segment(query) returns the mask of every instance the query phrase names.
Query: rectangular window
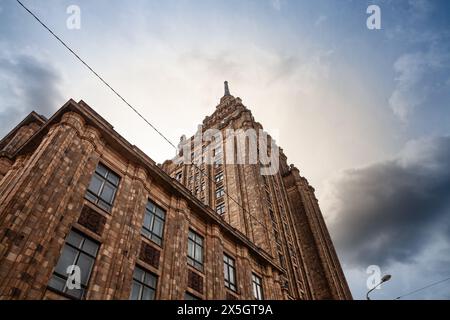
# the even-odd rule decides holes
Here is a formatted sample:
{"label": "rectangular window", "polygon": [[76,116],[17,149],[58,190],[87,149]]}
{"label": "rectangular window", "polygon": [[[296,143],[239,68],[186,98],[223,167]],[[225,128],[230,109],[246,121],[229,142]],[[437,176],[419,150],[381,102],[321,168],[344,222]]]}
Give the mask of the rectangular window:
{"label": "rectangular window", "polygon": [[188,239],[188,263],[195,268],[202,271],[203,269],[203,237],[191,230],[189,230]]}
{"label": "rectangular window", "polygon": [[216,213],[220,215],[223,215],[225,212],[225,203],[220,203],[222,204],[218,204],[216,207]]}
{"label": "rectangular window", "polygon": [[215,175],[215,182],[218,183],[222,181],[223,181],[224,175],[223,177],[223,172],[221,172]]}
{"label": "rectangular window", "polygon": [[143,235],[157,244],[160,245],[162,244],[163,235],[165,219],[165,211],[150,200],[149,199],[146,207],[143,226],[141,231]]}
{"label": "rectangular window", "polygon": [[221,197],[225,194],[224,187],[219,187],[221,188],[216,189],[216,198],[220,198]]}
{"label": "rectangular window", "polygon": [[236,277],[235,260],[227,255],[225,253],[224,255],[224,273],[225,287],[226,287],[233,291],[236,291]]}
{"label": "rectangular window", "polygon": [[[75,298],[80,299],[84,297],[99,247],[99,244],[89,239],[80,233],[72,230],[69,234],[64,245],[62,252],[48,285],[51,288]],[[71,289],[67,288],[67,280],[69,275],[75,275],[79,270],[80,280],[79,289],[75,288]],[[69,266],[77,266],[74,268]]]}
{"label": "rectangular window", "polygon": [[257,276],[256,274],[252,273],[252,285],[254,297],[257,300],[263,300],[263,296],[262,281],[261,277]]}
{"label": "rectangular window", "polygon": [[185,291],[185,295],[184,300],[201,300],[200,298],[196,296],[191,294],[192,293],[186,292]]}
{"label": "rectangular window", "polygon": [[154,300],[157,286],[157,276],[140,268],[140,267],[136,266],[134,272],[133,276],[132,287],[130,296],[130,300]]}
{"label": "rectangular window", "polygon": [[112,206],[120,180],[120,177],[100,163],[99,162],[96,169],[94,174],[91,179],[86,195],[87,199],[96,204],[103,209],[109,212],[111,211]]}

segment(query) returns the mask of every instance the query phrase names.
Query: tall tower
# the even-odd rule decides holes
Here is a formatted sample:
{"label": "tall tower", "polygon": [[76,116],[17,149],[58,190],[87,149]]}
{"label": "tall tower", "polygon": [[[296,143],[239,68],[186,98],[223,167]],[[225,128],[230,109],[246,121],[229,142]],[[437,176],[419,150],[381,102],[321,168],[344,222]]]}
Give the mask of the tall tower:
{"label": "tall tower", "polygon": [[[351,299],[351,295],[312,188],[294,165],[288,166],[286,157],[280,148],[277,158],[277,170],[271,174],[262,174],[260,159],[262,154],[274,156],[273,147],[275,142],[267,135],[266,143],[262,144],[260,138],[263,133],[263,126],[254,119],[250,110],[244,106],[241,99],[231,95],[227,80],[224,84],[224,94],[212,115],[205,118],[197,133],[189,139],[182,138],[177,159],[166,161],[162,167],[170,175],[186,187],[206,205],[212,207],[221,218],[245,236],[267,254],[284,270],[283,279],[283,294],[286,299]],[[256,153],[258,161],[251,161]]]}

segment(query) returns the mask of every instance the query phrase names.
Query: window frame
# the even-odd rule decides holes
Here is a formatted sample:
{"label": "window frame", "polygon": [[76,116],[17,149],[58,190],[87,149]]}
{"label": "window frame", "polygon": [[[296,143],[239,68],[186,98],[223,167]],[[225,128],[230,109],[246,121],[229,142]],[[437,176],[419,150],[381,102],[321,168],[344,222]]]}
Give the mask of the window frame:
{"label": "window frame", "polygon": [[[65,241],[62,248],[58,259],[52,273],[47,286],[52,290],[65,295],[72,299],[84,299],[87,291],[92,274],[92,272],[94,269],[97,257],[100,250],[101,243],[93,239],[81,232],[75,229],[71,229],[66,237]],[[73,260],[73,263],[68,265],[78,265],[81,254],[83,254],[91,259],[92,264],[88,273],[87,279],[85,284],[80,283],[80,289],[71,289],[74,290],[81,290],[81,294],[79,297],[72,294],[68,291],[67,284],[68,275],[59,273],[56,269],[64,253],[66,246],[76,251],[76,254]],[[97,245],[97,247],[94,255],[87,251],[83,250],[83,247],[86,242],[87,240]],[[56,288],[50,284],[53,278],[57,278],[66,282],[62,290]],[[76,234],[82,238],[82,240],[78,247],[68,241],[70,236],[72,233]]]}
{"label": "window frame", "polygon": [[[187,260],[189,265],[196,269],[200,271],[203,271],[204,267],[204,237],[192,229],[189,229],[188,234],[188,243]],[[196,260],[196,255],[197,251],[200,247],[201,253],[201,261]],[[190,243],[193,243],[193,258],[190,254]],[[197,239],[201,239],[201,243],[198,242]],[[194,237],[193,239],[191,236],[192,234]]]}
{"label": "window frame", "polygon": [[[149,289],[153,291],[153,299],[150,300],[156,300],[157,290],[159,279],[157,275],[138,265],[135,265],[135,268],[133,272],[132,279],[132,284],[130,292],[130,301],[133,294],[133,286],[136,282],[138,286],[139,284],[139,291],[138,296],[139,298],[135,300],[138,301],[151,301],[149,300],[144,300],[142,299],[144,288],[145,288]],[[136,279],[135,274],[137,269],[140,269],[143,273],[144,279],[148,276],[152,276],[155,280],[155,284],[154,288],[152,287],[141,279]]]}
{"label": "window frame", "polygon": [[[215,210],[218,215],[223,216],[226,212],[226,210],[225,203],[223,202],[216,204],[216,210]],[[221,208],[221,212],[219,212],[219,208]]]}
{"label": "window frame", "polygon": [[222,185],[221,187],[216,188],[215,193],[216,198],[220,198],[224,196],[225,194],[225,189]]}
{"label": "window frame", "polygon": [[[146,206],[144,212],[144,219],[142,224],[141,233],[145,238],[151,241],[157,245],[161,247],[163,246],[164,234],[165,229],[166,215],[167,211],[163,207],[159,206],[156,202],[148,198]],[[161,235],[156,234],[153,230],[155,226],[155,220],[159,220],[160,224],[162,220],[162,226]],[[145,226],[145,219],[148,213],[150,216],[150,221],[152,229],[150,229]],[[151,204],[154,206],[155,210],[154,212],[150,211],[147,207]],[[157,213],[158,208],[163,214],[163,219]],[[155,241],[155,237],[157,241]]]}
{"label": "window frame", "polygon": [[[235,259],[226,253],[223,254],[224,272],[224,283],[225,287],[234,292],[237,292],[237,280],[236,267],[236,263]],[[231,281],[230,276],[230,270],[234,271],[233,272],[233,278]],[[230,262],[231,260],[232,264]]]}
{"label": "window frame", "polygon": [[[99,162],[96,167],[94,172],[92,175],[86,190],[85,199],[86,199],[98,207],[109,213],[111,213],[114,204],[121,180],[121,176],[107,166],[101,162]],[[105,186],[112,188],[113,192],[110,203],[103,198],[101,196],[104,190]],[[94,178],[100,179],[101,183],[97,193],[89,189]],[[102,175],[99,168],[103,168],[106,172],[106,175]],[[110,179],[110,176],[116,177],[117,181],[116,183]]]}
{"label": "window frame", "polygon": [[253,272],[252,273],[252,289],[254,297],[254,299],[259,300],[264,300],[263,280],[264,279],[257,274]]}

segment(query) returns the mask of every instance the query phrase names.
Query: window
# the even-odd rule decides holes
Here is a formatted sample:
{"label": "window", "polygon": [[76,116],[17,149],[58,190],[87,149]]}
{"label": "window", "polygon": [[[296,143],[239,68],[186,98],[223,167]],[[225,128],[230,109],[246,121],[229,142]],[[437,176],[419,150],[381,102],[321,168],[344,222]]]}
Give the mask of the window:
{"label": "window", "polygon": [[182,172],[178,172],[175,177],[176,180],[180,182],[181,182],[182,178]]}
{"label": "window", "polygon": [[225,287],[226,287],[233,291],[236,291],[236,281],[235,270],[236,272],[235,265],[235,260],[227,255],[225,253],[224,256],[224,273]]}
{"label": "window", "polygon": [[223,215],[225,212],[225,204],[223,203],[219,204],[216,207],[216,213],[220,215]]}
{"label": "window", "polygon": [[216,189],[216,198],[220,198],[221,197],[225,194],[224,189],[224,187],[219,187],[221,188]]}
{"label": "window", "polygon": [[219,146],[215,149],[213,149],[213,155],[217,158],[221,157],[222,153],[222,148],[223,147]]}
{"label": "window", "polygon": [[[99,248],[99,244],[89,239],[78,232],[71,230],[67,238],[60,257],[48,285],[51,288],[75,298],[82,299],[85,294],[95,260]],[[68,267],[73,265],[79,267],[80,275],[80,289],[69,289],[66,284],[69,276]]]}
{"label": "window", "polygon": [[142,234],[160,246],[162,243],[163,234],[165,219],[165,211],[150,200],[149,199],[145,211],[144,221],[142,229]]}
{"label": "window", "polygon": [[133,278],[130,300],[154,300],[157,286],[157,277],[153,274],[144,270],[140,267],[136,266],[134,271]]}
{"label": "window", "polygon": [[200,298],[196,296],[191,294],[192,293],[186,292],[185,291],[185,295],[184,300],[201,300]]}
{"label": "window", "polygon": [[111,211],[112,206],[114,199],[118,186],[120,179],[118,175],[117,175],[100,163],[99,163],[92,178],[86,194],[86,198],[92,202],[96,204],[103,209],[107,211]]}
{"label": "window", "polygon": [[254,297],[257,300],[263,300],[262,280],[259,276],[255,275],[257,274],[252,273],[252,285]]}
{"label": "window", "polygon": [[217,183],[223,181],[224,175],[223,177],[223,172],[221,172],[215,175],[215,182]]}
{"label": "window", "polygon": [[203,237],[202,237],[193,231],[189,229],[188,240],[188,263],[195,268],[199,270],[203,270]]}

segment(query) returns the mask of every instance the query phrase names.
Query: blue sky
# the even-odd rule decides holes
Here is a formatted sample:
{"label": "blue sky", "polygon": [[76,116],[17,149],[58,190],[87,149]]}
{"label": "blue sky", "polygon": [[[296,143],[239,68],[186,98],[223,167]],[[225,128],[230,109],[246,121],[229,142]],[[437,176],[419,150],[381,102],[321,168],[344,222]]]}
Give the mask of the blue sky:
{"label": "blue sky", "polygon": [[[239,96],[269,132],[274,133],[287,155],[316,188],[317,194],[355,298],[362,298],[366,290],[367,266],[374,263],[394,278],[373,296],[378,298],[389,299],[434,281],[450,276],[450,205],[449,201],[450,91],[450,3],[446,1],[349,1],[234,0],[230,1],[54,1],[22,0],[175,143],[183,133],[191,134],[205,116],[212,113],[222,94],[224,79],[229,81],[232,94]],[[49,116],[70,98],[83,99],[114,125],[116,130],[158,162],[173,157],[172,148],[125,107],[13,0],[1,0],[0,8],[0,136],[4,134],[32,109]],[[382,30],[368,30],[366,8],[371,4],[380,5]],[[74,4],[81,8],[81,29],[68,30],[66,7]],[[448,299],[448,287],[444,284],[409,297]]]}

